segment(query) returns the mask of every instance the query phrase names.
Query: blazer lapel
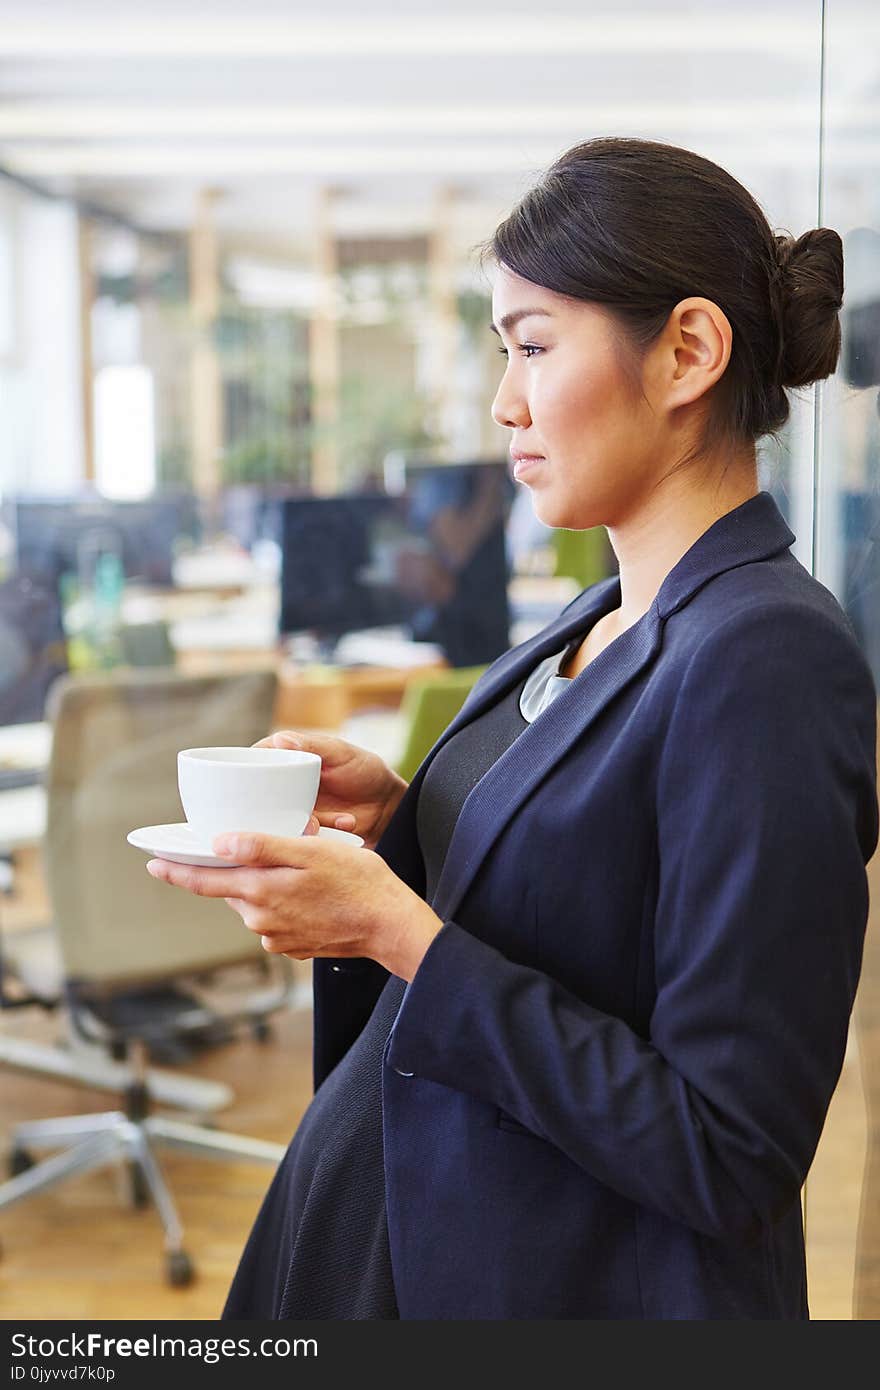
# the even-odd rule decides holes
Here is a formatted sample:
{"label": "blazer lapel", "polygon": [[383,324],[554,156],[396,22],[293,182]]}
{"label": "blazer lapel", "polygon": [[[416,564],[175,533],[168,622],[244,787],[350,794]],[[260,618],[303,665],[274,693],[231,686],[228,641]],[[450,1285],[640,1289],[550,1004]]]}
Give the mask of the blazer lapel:
{"label": "blazer lapel", "polygon": [[559,616],[532,638],[507,652],[497,660],[469,695],[458,714],[432,749],[424,766],[459,728],[473,720],[499,700],[515,684],[548,655],[563,650],[578,633],[587,631],[602,616],[620,606],[620,581],[616,575],[586,590],[567,606]]}
{"label": "blazer lapel", "polygon": [[583,592],[546,628],[525,642],[502,655],[471,691],[459,712],[431,749],[418,769],[398,809],[376,848],[396,874],[420,894],[424,892],[424,866],[416,832],[415,808],[422,782],[437,752],[465,725],[473,720],[500,698],[546,656],[563,649],[574,636],[592,626],[599,617],[620,605],[619,577],[613,576]]}
{"label": "blazer lapel", "polygon": [[656,602],[646,614],[595,657],[586,670],[553,700],[544,712],[525,729],[471,791],[458,818],[432,905],[442,919],[452,918],[484,858],[517,808],[522,804],[574,742],[581,737],[609,703],[653,659],[660,645],[662,626]]}
{"label": "blazer lapel", "polygon": [[[795,539],[769,493],[761,492],[721,518],[700,537],[667,576],[649,610],[599,654],[516,740],[470,792],[458,818],[432,905],[443,920],[452,917],[489,850],[514,813],[573,744],[659,653],[665,620],[719,573],[778,553],[790,547]],[[543,632],[501,658],[481,687],[467,702],[419,770],[411,791],[415,794],[433,755],[464,724],[471,721],[526,675],[544,657],[563,648],[573,635],[590,627],[602,616],[620,605],[619,577],[615,576],[587,590]]]}

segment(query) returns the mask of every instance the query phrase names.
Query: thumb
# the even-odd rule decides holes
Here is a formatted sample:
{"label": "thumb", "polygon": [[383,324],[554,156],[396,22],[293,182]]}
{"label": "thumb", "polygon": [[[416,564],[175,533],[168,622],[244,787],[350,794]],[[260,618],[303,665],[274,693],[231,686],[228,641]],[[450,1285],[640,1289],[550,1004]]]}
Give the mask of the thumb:
{"label": "thumb", "polygon": [[285,866],[299,867],[306,862],[308,853],[302,854],[298,852],[303,842],[313,840],[318,836],[320,825],[315,816],[311,816],[300,837],[281,837],[253,832],[241,832],[218,836],[213,842],[213,851],[215,855],[233,860],[237,865],[249,865],[262,867]]}

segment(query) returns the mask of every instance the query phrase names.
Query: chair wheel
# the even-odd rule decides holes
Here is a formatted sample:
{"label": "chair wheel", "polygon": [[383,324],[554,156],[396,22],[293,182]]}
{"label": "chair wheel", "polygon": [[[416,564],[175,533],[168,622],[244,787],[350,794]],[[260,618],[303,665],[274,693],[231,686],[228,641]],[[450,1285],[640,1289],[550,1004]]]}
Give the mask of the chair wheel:
{"label": "chair wheel", "polygon": [[36,1161],[30,1152],[23,1148],[14,1148],[10,1154],[8,1164],[9,1176],[14,1177],[27,1171],[34,1166]]}
{"label": "chair wheel", "polygon": [[167,1256],[166,1265],[166,1274],[168,1282],[175,1287],[185,1287],[193,1282],[195,1271],[188,1254],[182,1250],[172,1252]]}
{"label": "chair wheel", "polygon": [[141,1168],[137,1163],[128,1162],[128,1179],[129,1195],[131,1203],[135,1208],[142,1209],[149,1205],[151,1198],[150,1190]]}

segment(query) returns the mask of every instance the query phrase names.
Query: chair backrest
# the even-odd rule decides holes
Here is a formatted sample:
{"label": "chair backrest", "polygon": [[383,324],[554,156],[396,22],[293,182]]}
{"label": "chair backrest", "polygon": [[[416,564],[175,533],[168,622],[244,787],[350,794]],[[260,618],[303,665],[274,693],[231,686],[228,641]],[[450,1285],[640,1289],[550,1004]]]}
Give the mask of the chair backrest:
{"label": "chair backrest", "polygon": [[175,666],[176,653],[170,637],[169,623],[163,621],[123,624],[119,634],[123,660],[126,665],[141,668],[157,667],[168,668]]}
{"label": "chair backrest", "polygon": [[396,770],[406,781],[410,781],[427,753],[458,713],[473,685],[487,667],[482,665],[456,668],[426,676],[416,676],[408,681],[401,701],[400,712],[405,732],[402,750],[397,760]]}
{"label": "chair backrest", "polygon": [[615,558],[604,527],[599,526],[581,531],[575,531],[558,528],[553,532],[552,543],[555,559],[555,575],[573,577],[583,589],[610,576],[614,571]]}
{"label": "chair backrest", "polygon": [[155,881],[145,872],[146,854],[126,843],[127,832],[141,826],[179,822],[184,819],[178,793],[176,755],[183,746],[249,745],[271,731],[277,684],[275,669],[231,675],[190,676],[160,671],[124,671],[63,677],[53,688],[47,712],[54,732],[47,778],[46,876],[66,980],[111,989],[264,957],[260,943],[222,901],[198,898]]}

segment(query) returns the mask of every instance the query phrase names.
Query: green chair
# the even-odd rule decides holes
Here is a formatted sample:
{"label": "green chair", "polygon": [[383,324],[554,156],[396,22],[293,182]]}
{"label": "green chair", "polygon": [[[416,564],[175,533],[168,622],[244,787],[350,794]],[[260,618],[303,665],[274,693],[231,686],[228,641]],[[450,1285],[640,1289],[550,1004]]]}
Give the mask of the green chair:
{"label": "green chair", "polygon": [[469,692],[487,666],[456,668],[422,677],[414,677],[407,683],[401,703],[400,713],[405,731],[403,747],[396,764],[396,770],[407,782],[411,780],[426,755],[460,710]]}
{"label": "green chair", "polygon": [[605,527],[599,526],[582,531],[578,530],[555,529],[552,538],[552,547],[555,557],[555,575],[573,577],[583,589],[613,574],[612,556]]}

